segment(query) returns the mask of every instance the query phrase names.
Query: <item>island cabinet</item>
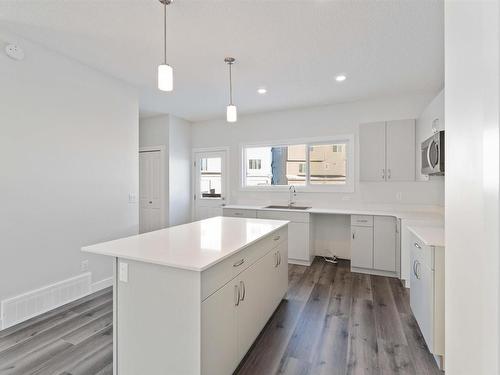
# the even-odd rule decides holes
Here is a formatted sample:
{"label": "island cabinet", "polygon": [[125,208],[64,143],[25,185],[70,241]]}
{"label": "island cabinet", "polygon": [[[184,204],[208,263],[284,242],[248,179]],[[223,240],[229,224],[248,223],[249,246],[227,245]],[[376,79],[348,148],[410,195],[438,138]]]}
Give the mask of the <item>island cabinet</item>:
{"label": "island cabinet", "polygon": [[288,268],[286,260],[287,252],[287,242],[283,241],[274,250],[268,253],[202,302],[201,314],[202,318],[202,339],[201,348],[202,374],[209,375],[231,374],[249,349],[287,291]]}
{"label": "island cabinet", "polygon": [[115,374],[124,375],[151,374],[202,375],[227,375],[232,374],[286,294],[288,286],[288,221],[219,217],[84,248],[84,251],[113,256],[115,265],[114,316]]}

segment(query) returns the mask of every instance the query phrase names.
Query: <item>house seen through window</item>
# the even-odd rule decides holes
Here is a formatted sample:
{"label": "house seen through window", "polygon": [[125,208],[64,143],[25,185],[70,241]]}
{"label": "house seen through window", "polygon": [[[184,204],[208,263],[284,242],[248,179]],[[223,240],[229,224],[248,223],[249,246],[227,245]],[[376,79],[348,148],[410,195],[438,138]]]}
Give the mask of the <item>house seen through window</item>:
{"label": "house seen through window", "polygon": [[324,185],[345,185],[347,176],[347,143],[330,143],[326,144],[299,144],[272,146],[244,147],[244,186],[248,187],[271,186],[286,186],[293,185],[297,186]]}

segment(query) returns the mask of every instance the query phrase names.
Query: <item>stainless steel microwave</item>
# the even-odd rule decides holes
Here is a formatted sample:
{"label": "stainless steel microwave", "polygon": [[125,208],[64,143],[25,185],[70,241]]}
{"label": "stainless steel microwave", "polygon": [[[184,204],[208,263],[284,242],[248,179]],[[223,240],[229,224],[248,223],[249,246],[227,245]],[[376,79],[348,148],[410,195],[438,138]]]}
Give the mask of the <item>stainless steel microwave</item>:
{"label": "stainless steel microwave", "polygon": [[421,163],[421,173],[425,175],[444,175],[445,169],[445,136],[444,131],[439,131],[432,136],[426,140],[421,144],[421,156],[422,154]]}

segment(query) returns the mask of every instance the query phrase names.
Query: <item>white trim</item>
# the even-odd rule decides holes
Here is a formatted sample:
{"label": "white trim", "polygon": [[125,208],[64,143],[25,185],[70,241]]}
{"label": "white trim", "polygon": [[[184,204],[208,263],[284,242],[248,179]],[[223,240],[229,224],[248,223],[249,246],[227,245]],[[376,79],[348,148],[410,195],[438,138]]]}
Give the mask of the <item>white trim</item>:
{"label": "white trim", "polygon": [[[165,219],[166,215],[166,202],[168,202],[168,198],[165,194],[166,172],[167,161],[166,154],[166,145],[160,145],[156,146],[147,146],[139,148],[139,154],[142,152],[149,152],[160,151],[160,192],[161,190],[160,199],[160,207],[161,227],[165,228],[168,224]],[[140,189],[139,187],[138,202],[139,216],[140,218]],[[140,162],[139,167],[140,169]],[[139,227],[140,229],[140,222]]]}
{"label": "white trim", "polygon": [[195,220],[196,210],[196,203],[194,199],[197,190],[196,181],[196,171],[194,163],[195,161],[195,156],[197,153],[212,152],[225,152],[225,194],[223,206],[229,202],[230,194],[230,146],[221,146],[219,147],[214,147],[192,148],[191,157],[191,166],[192,170],[191,177],[191,220]]}
{"label": "white trim", "polygon": [[311,266],[312,262],[313,261],[310,261],[294,259],[289,258],[288,260],[288,264],[300,265],[305,266]]}
{"label": "white trim", "polygon": [[[289,186],[254,186],[250,187],[244,185],[246,165],[244,156],[245,148],[252,147],[281,146],[304,144],[308,147],[311,143],[318,144],[325,144],[345,141],[348,144],[347,149],[347,169],[346,184],[342,185],[312,185],[308,184],[305,186],[296,185],[296,190],[302,192],[323,192],[327,193],[338,192],[342,193],[351,192],[355,192],[356,181],[355,170],[355,151],[356,143],[354,134],[341,134],[341,135],[291,139],[282,140],[242,143],[239,144],[239,171],[238,190],[249,192],[283,192],[288,191]],[[307,167],[306,182],[310,180],[309,161],[309,153],[306,149],[306,161]]]}
{"label": "white trim", "polygon": [[113,286],[113,277],[111,277],[92,283],[91,286],[91,293],[94,293],[104,289],[108,287]]}

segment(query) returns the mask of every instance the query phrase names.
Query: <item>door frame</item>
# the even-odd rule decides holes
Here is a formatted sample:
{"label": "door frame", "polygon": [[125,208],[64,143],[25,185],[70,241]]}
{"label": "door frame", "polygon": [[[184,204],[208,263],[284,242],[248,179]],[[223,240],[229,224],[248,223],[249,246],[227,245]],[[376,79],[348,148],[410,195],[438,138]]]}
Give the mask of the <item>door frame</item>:
{"label": "door frame", "polygon": [[[165,203],[168,202],[168,197],[165,196],[166,190],[166,169],[165,171],[166,163],[166,145],[159,145],[157,146],[149,146],[139,147],[138,155],[142,152],[160,152],[160,208],[161,224],[162,228],[168,227],[168,222],[165,217],[166,215],[166,210]],[[139,176],[139,186],[138,207],[139,219],[140,217],[140,209],[141,211],[140,202],[140,173]],[[140,159],[139,161],[139,174],[140,172]],[[140,220],[139,222],[139,229],[140,227]]]}
{"label": "door frame", "polygon": [[226,205],[229,200],[230,194],[229,186],[230,188],[230,163],[229,165],[230,147],[228,146],[222,146],[218,147],[212,147],[196,148],[192,148],[191,161],[191,166],[192,170],[191,177],[192,184],[191,185],[191,221],[195,221],[196,207],[196,203],[194,199],[195,192],[197,191],[196,180],[195,157],[196,153],[205,152],[224,152],[226,160],[226,178],[224,186],[226,192],[226,199],[224,205]]}

